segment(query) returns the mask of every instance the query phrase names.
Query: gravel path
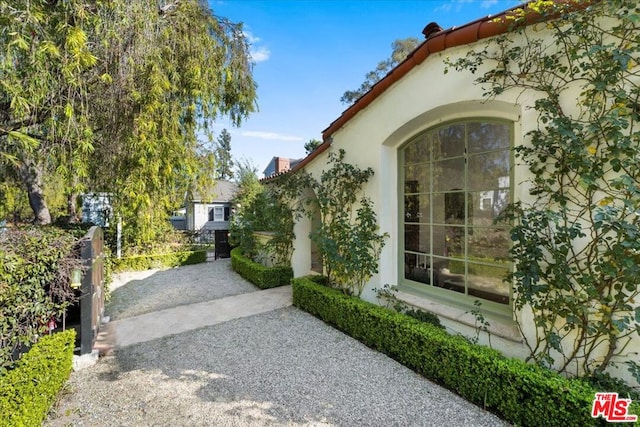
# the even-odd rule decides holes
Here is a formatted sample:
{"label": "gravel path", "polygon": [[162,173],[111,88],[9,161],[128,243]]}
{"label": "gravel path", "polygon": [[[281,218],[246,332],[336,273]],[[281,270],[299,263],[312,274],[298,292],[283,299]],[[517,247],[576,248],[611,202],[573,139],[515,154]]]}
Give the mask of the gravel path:
{"label": "gravel path", "polygon": [[[389,426],[501,426],[507,423],[434,384],[401,365],[325,324],[316,318],[293,307],[290,307],[117,349],[113,355],[102,358],[96,366],[72,374],[65,393],[45,425],[50,426]],[[209,267],[191,266],[152,274],[147,280],[157,280],[165,274],[178,278],[185,277],[175,272],[196,276]],[[154,299],[146,283],[133,282],[147,302]],[[198,281],[204,289],[196,291],[193,282],[185,285],[195,292],[204,292],[212,286],[204,280]],[[235,288],[231,285],[223,292],[245,293],[252,285]],[[120,313],[136,312],[134,301],[127,300],[128,311],[109,307]],[[134,292],[127,289],[128,298],[136,298]]]}
{"label": "gravel path", "polygon": [[111,285],[111,300],[106,309],[106,314],[114,320],[135,316],[178,306],[201,302],[244,293],[258,291],[257,287],[244,280],[232,270],[229,258],[213,262],[162,270],[150,270],[138,272],[128,272],[115,275],[114,280]]}

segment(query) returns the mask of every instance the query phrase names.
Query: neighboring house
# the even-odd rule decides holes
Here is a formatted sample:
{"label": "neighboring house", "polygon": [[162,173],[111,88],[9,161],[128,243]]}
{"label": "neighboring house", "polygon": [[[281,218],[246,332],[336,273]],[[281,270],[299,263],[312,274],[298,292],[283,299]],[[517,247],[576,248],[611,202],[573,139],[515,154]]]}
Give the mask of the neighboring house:
{"label": "neighboring house", "polygon": [[296,165],[302,161],[302,159],[292,159],[281,157],[273,157],[268,165],[263,172],[265,178],[282,173],[294,168]]}
{"label": "neighboring house", "polygon": [[112,216],[112,208],[109,199],[109,193],[90,193],[82,195],[82,215],[81,219],[83,223],[89,223],[103,227],[109,227]]}
{"label": "neighboring house", "polygon": [[[332,123],[323,133],[323,144],[291,170],[303,170],[317,178],[326,167],[328,153],[344,148],[346,162],[374,169],[375,174],[364,189],[377,214],[380,232],[389,234],[380,258],[379,271],[368,284],[362,298],[376,302],[375,289],[387,284],[398,284],[398,298],[437,314],[450,330],[473,337],[477,323],[474,301],[481,300],[483,312],[490,317],[491,344],[511,356],[526,357],[528,353],[514,319],[518,316],[526,334],[536,334],[529,312],[514,312],[511,286],[501,280],[512,267],[507,261],[510,244],[509,226],[493,222],[508,202],[532,200],[524,183],[528,176],[526,166],[513,161],[513,147],[523,144],[525,135],[536,128],[538,117],[532,107],[534,96],[512,90],[490,100],[483,97],[484,89],[473,81],[483,72],[445,72],[444,60],[464,57],[469,49],[484,47],[489,38],[507,32],[507,25],[494,21],[494,16],[444,31],[435,24],[428,25],[424,32],[426,39],[414,52]],[[318,267],[317,252],[308,236],[318,218],[300,218],[296,224],[292,266],[296,277],[307,275]],[[637,339],[632,347],[640,349]],[[311,189],[306,196],[314,197]]]}
{"label": "neighboring house", "polygon": [[230,225],[230,218],[232,209],[231,202],[238,189],[238,185],[234,182],[220,180],[216,182],[212,192],[212,198],[208,200],[203,200],[198,194],[188,195],[186,202],[185,221],[186,229],[192,231],[201,231],[228,230]]}
{"label": "neighboring house", "polygon": [[173,213],[170,217],[170,221],[174,229],[179,230],[186,230],[186,208],[182,208],[173,212]]}

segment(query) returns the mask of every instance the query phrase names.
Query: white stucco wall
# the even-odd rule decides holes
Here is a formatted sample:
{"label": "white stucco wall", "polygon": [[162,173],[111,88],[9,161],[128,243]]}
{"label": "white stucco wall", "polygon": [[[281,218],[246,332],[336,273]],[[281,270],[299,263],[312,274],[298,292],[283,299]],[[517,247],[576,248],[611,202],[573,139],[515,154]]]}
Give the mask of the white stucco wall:
{"label": "white stucco wall", "polygon": [[[442,123],[458,119],[477,118],[506,119],[514,124],[514,145],[526,144],[525,135],[537,127],[537,113],[529,107],[535,101],[532,94],[511,91],[490,102],[483,98],[484,89],[474,83],[474,79],[486,71],[481,69],[475,74],[451,70],[446,74],[443,60],[447,57],[454,60],[475,47],[484,47],[486,40],[472,45],[451,49],[432,55],[382,94],[332,135],[331,151],[346,150],[345,161],[363,168],[372,167],[376,172],[365,188],[377,213],[381,233],[388,233],[391,237],[387,240],[380,259],[379,274],[373,277],[363,293],[363,298],[375,302],[374,288],[379,288],[385,284],[397,284],[403,272],[399,270],[399,255],[404,237],[400,230],[399,205],[398,158],[399,148],[413,135]],[[406,300],[437,313],[450,331],[470,336],[475,334],[475,318],[465,309],[447,305],[423,296],[402,294]],[[522,342],[522,337],[513,319],[491,320],[491,345],[509,355],[523,358],[529,353]],[[310,242],[308,236],[311,229],[310,219],[304,218],[295,225],[296,238],[292,262],[295,277],[310,273]],[[513,174],[513,196],[515,201],[532,201],[527,181],[530,177],[526,168],[516,163]],[[305,166],[306,171],[316,177],[326,168],[327,151]],[[518,313],[519,319],[529,337],[535,334],[530,313]],[[568,105],[575,105],[576,93],[567,92],[562,99]],[[628,349],[640,351],[640,339]],[[480,334],[480,343],[488,343],[488,335]],[[617,373],[631,378],[624,371]]]}

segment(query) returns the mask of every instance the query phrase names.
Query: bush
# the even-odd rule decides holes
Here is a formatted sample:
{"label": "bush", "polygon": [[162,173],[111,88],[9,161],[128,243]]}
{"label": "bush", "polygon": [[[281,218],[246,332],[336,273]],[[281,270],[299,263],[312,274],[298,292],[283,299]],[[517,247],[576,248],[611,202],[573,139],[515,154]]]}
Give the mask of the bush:
{"label": "bush", "polygon": [[[461,336],[451,336],[441,329],[410,317],[347,295],[337,290],[322,286],[307,278],[297,278],[292,281],[294,305],[318,317],[371,347],[386,354],[415,371],[457,393],[468,400],[493,412],[514,424],[528,426],[583,426],[600,425],[602,419],[594,419],[590,417],[595,390],[582,380],[568,379],[546,369],[515,359],[506,358],[497,351],[470,343]],[[635,405],[636,414],[639,408]]]}
{"label": "bush", "polygon": [[[36,342],[39,336],[46,332],[46,324],[52,318],[60,317],[66,308],[77,299],[77,294],[70,286],[70,276],[73,269],[82,267],[78,238],[71,233],[54,227],[38,227],[30,226],[9,229],[0,234],[0,375],[6,369],[11,367],[23,350]],[[81,229],[76,235],[80,235]]]}
{"label": "bush", "polygon": [[189,265],[206,262],[207,254],[207,250],[200,250],[196,251],[185,251],[161,254],[141,255],[137,255],[119,258],[111,258],[113,267],[113,271],[117,272],[124,271],[135,271],[166,267],[172,267],[184,265]]}
{"label": "bush", "polygon": [[41,425],[55,399],[71,372],[75,338],[75,331],[71,329],[66,331],[41,338],[16,364],[15,368],[0,377],[0,424],[14,426],[30,426]]}
{"label": "bush", "polygon": [[293,274],[293,270],[289,267],[266,267],[251,260],[243,255],[240,248],[234,248],[231,252],[232,268],[244,278],[252,283],[261,289],[271,288],[290,284]]}

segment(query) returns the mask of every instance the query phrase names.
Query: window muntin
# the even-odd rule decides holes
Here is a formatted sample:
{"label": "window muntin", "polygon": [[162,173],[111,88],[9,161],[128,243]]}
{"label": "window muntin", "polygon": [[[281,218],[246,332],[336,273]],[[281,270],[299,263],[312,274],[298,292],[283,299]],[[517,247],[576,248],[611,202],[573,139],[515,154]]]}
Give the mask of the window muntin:
{"label": "window muntin", "polygon": [[429,130],[415,137],[401,149],[404,189],[402,196],[402,219],[404,223],[404,278],[413,282],[503,304],[510,304],[510,287],[501,280],[512,267],[507,260],[510,242],[508,224],[496,223],[496,219],[511,200],[512,140],[512,126],[504,122],[474,120],[454,123]]}

